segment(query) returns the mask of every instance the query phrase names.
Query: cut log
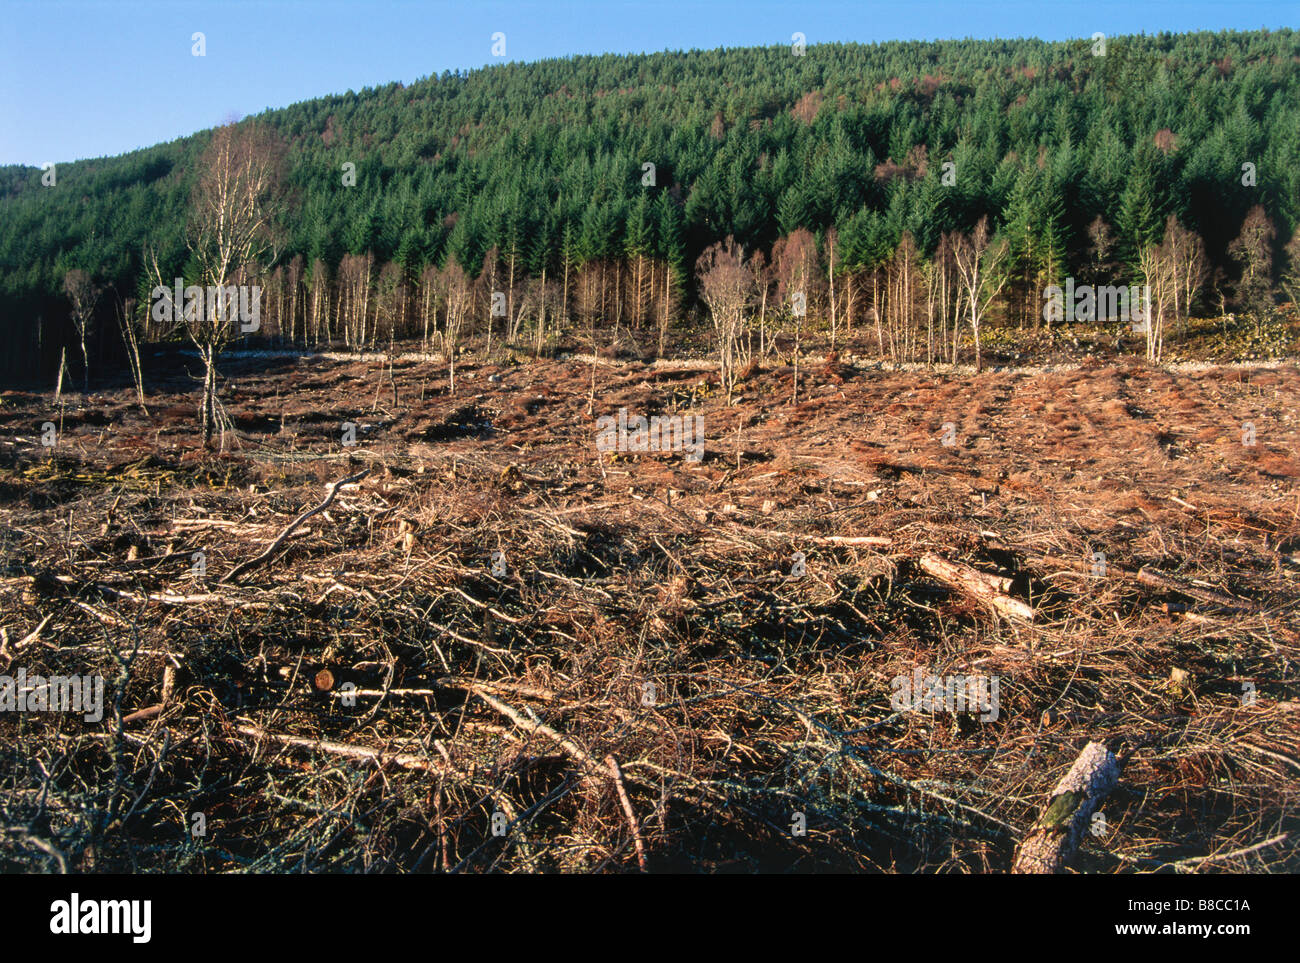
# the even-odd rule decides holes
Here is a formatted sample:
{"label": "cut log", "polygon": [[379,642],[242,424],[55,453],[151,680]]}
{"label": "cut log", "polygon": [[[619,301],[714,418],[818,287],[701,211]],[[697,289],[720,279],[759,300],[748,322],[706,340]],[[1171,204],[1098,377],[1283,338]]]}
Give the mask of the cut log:
{"label": "cut log", "polygon": [[1036,614],[1035,609],[1025,603],[1006,594],[1002,588],[1009,581],[1001,577],[981,572],[964,564],[955,562],[934,554],[925,554],[919,561],[920,568],[931,576],[952,586],[975,599],[989,605],[1001,615],[1033,622]]}
{"label": "cut log", "polygon": [[1058,782],[1046,807],[1020,845],[1013,863],[1012,874],[1060,873],[1077,850],[1084,832],[1090,827],[1092,816],[1101,802],[1117,786],[1120,768],[1115,756],[1101,743],[1089,742],[1067,774]]}

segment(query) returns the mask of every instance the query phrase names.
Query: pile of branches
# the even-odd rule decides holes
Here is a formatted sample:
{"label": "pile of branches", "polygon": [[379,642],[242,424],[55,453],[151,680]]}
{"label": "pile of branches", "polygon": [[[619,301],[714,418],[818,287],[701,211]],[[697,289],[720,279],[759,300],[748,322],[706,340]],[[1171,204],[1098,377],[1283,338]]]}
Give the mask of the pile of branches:
{"label": "pile of branches", "polygon": [[[520,464],[449,452],[411,461],[367,453],[348,468],[327,460],[269,467],[244,457],[219,489],[197,470],[186,485],[106,491],[50,508],[5,531],[0,672],[102,674],[108,685],[103,723],[41,712],[0,716],[5,763],[0,775],[0,866],[7,870],[260,872],[265,871],[1004,871],[1068,799],[1066,857],[1083,870],[1295,870],[1297,608],[1292,579],[1268,553],[1204,539],[1149,555],[1140,534],[1108,546],[1108,570],[1089,563],[1098,544],[1026,509],[992,532],[958,514],[883,496],[865,507],[822,472],[794,472],[803,505],[742,510],[721,493],[707,510],[654,496],[600,500],[602,465]],[[898,708],[897,683],[920,669],[933,676],[981,674],[1001,680],[997,713]],[[1089,743],[1103,741],[1121,777],[1081,797],[1053,788]]]}

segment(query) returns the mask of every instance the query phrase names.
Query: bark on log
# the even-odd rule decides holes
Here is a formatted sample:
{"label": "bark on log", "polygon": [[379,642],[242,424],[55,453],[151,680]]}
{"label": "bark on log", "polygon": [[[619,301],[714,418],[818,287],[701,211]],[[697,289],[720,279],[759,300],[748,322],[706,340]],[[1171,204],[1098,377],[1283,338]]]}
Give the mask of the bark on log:
{"label": "bark on log", "polygon": [[981,581],[983,582],[996,592],[1001,594],[1005,594],[1009,593],[1012,587],[1013,579],[1009,577],[995,575],[978,571],[972,569]]}
{"label": "bark on log", "polygon": [[1000,577],[981,572],[966,565],[932,554],[925,554],[919,561],[920,568],[928,574],[989,605],[1001,615],[1032,622],[1037,612],[1029,605],[998,590],[1004,582]]}
{"label": "bark on log", "polygon": [[1117,785],[1120,771],[1118,761],[1102,743],[1089,742],[1067,773],[1057,784],[1047,806],[1020,845],[1013,863],[1012,874],[1057,873],[1062,871],[1077,849],[1084,833],[1091,826],[1091,818],[1100,803]]}

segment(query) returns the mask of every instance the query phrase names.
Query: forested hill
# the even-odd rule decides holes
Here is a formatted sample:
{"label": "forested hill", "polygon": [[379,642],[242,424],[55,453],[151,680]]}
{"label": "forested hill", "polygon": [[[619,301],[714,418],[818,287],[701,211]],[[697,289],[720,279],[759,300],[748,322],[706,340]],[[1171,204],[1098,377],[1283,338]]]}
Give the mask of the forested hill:
{"label": "forested hill", "polygon": [[[1019,237],[1018,258],[1052,258],[1067,271],[1089,258],[1089,227],[1099,215],[1113,229],[1120,261],[1159,237],[1170,213],[1204,238],[1211,265],[1233,270],[1226,251],[1250,208],[1260,204],[1276,230],[1277,252],[1300,224],[1300,34],[1290,31],[1112,37],[1099,57],[1091,40],[1051,43],[1036,40],[814,45],[799,57],[789,47],[599,56],[500,66],[316,99],[259,116],[287,143],[291,201],[276,264],[301,263],[334,276],[345,255],[370,254],[414,283],[426,264],[443,265],[450,255],[473,276],[493,247],[529,278],[589,263],[646,258],[669,266],[689,305],[693,262],[706,245],[731,234],[748,248],[764,249],[803,227],[821,242],[828,228],[838,229],[837,250],[822,253],[847,271],[890,258],[907,231],[924,257],[948,230],[967,230],[985,213],[1006,236]],[[38,168],[0,168],[0,340],[14,354],[32,342],[36,317],[48,325],[65,324],[64,275],[78,267],[119,296],[147,295],[141,260],[146,245],[156,249],[165,276],[186,272],[185,220],[198,157],[212,135],[204,133],[118,157],[61,163],[49,188]],[[1242,184],[1245,163],[1257,169],[1257,184]],[[343,184],[347,163],[355,164],[355,186]]]}

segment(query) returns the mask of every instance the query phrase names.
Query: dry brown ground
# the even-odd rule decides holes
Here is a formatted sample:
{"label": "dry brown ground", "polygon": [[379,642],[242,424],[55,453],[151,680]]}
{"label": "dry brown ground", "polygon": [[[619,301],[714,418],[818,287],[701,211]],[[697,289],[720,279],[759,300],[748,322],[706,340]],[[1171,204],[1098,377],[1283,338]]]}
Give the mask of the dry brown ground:
{"label": "dry brown ground", "polygon": [[[570,361],[466,369],[452,399],[441,366],[421,361],[227,360],[223,396],[240,438],[219,456],[196,451],[190,383],[166,382],[143,415],[123,390],[57,412],[48,395],[0,394],[1,672],[103,672],[115,702],[101,726],[60,715],[0,715],[6,762],[0,780],[0,862],[9,868],[248,870],[636,870],[638,834],[648,869],[1001,872],[1056,781],[1088,740],[1103,740],[1123,762],[1122,781],[1074,864],[1084,872],[1296,870],[1300,531],[1297,364],[1169,370],[1107,361],[1065,370],[958,373],[862,369],[834,360],[801,368],[797,403],[790,368],[751,372],[734,407],[723,404],[705,366],[599,365]],[[698,465],[678,455],[600,455],[593,414],[702,412],[708,453]],[[999,717],[892,711],[890,681],[921,666],[935,673],[998,677]],[[1011,578],[1010,594],[1038,609],[1033,623],[1004,619],[916,567],[927,551]],[[224,585],[222,576],[265,549],[297,514],[320,503],[330,483],[367,466],[373,471],[296,531],[273,560]],[[1122,577],[1143,569],[1177,578],[1186,592]],[[39,446],[40,422],[63,420],[54,453]],[[890,545],[833,544],[829,536],[887,536]],[[1236,612],[1197,596],[1198,588],[1241,600]],[[341,446],[340,422],[357,422],[357,447]],[[491,574],[494,551],[504,552],[505,575]],[[201,811],[208,835],[188,835]],[[190,571],[201,549],[207,575]]]}

